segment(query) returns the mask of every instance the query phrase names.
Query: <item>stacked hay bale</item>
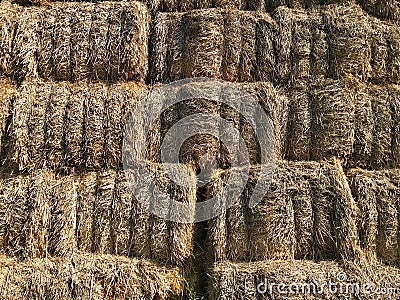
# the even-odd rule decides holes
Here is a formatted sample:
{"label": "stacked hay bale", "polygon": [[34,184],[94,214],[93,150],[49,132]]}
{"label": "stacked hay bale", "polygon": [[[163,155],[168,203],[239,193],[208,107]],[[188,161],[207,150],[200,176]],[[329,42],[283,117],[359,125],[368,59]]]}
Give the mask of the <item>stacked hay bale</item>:
{"label": "stacked hay bale", "polygon": [[[210,251],[215,261],[222,261],[226,259],[233,261],[254,261],[274,259],[282,259],[287,260],[296,259],[354,259],[358,255],[356,225],[352,214],[355,207],[345,176],[339,164],[298,162],[294,163],[281,161],[278,165],[270,186],[261,202],[253,208],[248,207],[249,196],[257,181],[261,175],[259,167],[253,167],[250,171],[248,185],[240,198],[234,200],[234,205],[223,214],[209,222],[209,241]],[[228,177],[227,171],[217,173],[208,193],[223,193],[224,184]]]}
{"label": "stacked hay bale", "polygon": [[381,171],[368,171],[357,169],[349,171],[348,175],[351,182],[351,186],[358,209],[357,219],[358,225],[358,233],[360,237],[361,246],[371,259],[377,259],[389,265],[400,266],[400,246],[399,217],[400,212],[399,199],[400,191],[399,170]]}
{"label": "stacked hay bale", "polygon": [[[2,243],[1,252],[24,259],[51,256],[64,257],[77,251],[93,252],[99,254],[109,254],[147,258],[152,258],[165,264],[183,265],[190,257],[193,243],[192,224],[181,224],[159,219],[145,212],[144,197],[153,191],[145,184],[133,186],[124,171],[112,170],[78,173],[70,175],[58,175],[53,172],[42,171],[29,175],[5,179],[0,182],[1,214],[0,234]],[[161,166],[149,164],[150,176],[157,178],[160,191],[164,193],[174,189],[175,201],[194,203],[196,199],[196,189],[175,186]],[[188,167],[187,174],[191,176],[195,186],[195,176]],[[156,197],[149,202],[157,201]]]}
{"label": "stacked hay bale", "polygon": [[[149,17],[146,7],[138,2],[104,2],[99,4],[93,3],[59,3],[55,2],[45,6],[37,7],[28,7],[6,6],[7,20],[2,24],[1,51],[5,53],[2,73],[8,74],[18,81],[28,78],[41,78],[46,80],[69,81],[76,81],[87,79],[98,81],[142,81],[146,78],[147,64],[147,43],[149,27]],[[8,12],[16,10],[14,14]]]}
{"label": "stacked hay bale", "polygon": [[0,261],[2,289],[2,299],[19,299],[23,298],[34,299],[43,299],[47,297],[54,299],[75,299],[79,297],[95,299],[121,299],[125,298],[134,299],[141,297],[145,299],[172,299],[178,297],[182,292],[183,279],[178,268],[170,267],[162,267],[150,262],[108,255],[97,255],[84,253],[62,258],[40,259],[23,262],[2,255]]}

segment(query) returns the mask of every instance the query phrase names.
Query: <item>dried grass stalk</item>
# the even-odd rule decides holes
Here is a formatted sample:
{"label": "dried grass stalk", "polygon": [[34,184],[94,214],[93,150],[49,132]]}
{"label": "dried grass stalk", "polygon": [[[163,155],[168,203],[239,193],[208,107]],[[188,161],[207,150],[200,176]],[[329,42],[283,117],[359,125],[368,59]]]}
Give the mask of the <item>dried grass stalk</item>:
{"label": "dried grass stalk", "polygon": [[392,166],[396,168],[400,168],[400,87],[392,85],[388,88],[390,100],[390,105],[392,118],[393,122],[391,147],[392,149]]}
{"label": "dried grass stalk", "polygon": [[12,105],[15,100],[16,94],[17,92],[13,85],[7,80],[0,80],[0,149],[4,146],[7,147],[7,142],[6,140],[9,134],[6,130],[6,126],[10,119],[12,111]]}
{"label": "dried grass stalk", "polygon": [[400,19],[400,6],[398,2],[399,1],[393,0],[384,1],[378,0],[362,0],[360,1],[359,1],[361,6],[369,13],[379,18],[386,19],[394,20],[396,21]]}
{"label": "dried grass stalk", "polygon": [[389,26],[380,22],[371,22],[372,29],[371,40],[371,64],[372,72],[371,76],[372,80],[378,84],[385,81],[387,76],[387,72],[388,50],[389,52],[387,39],[389,30]]}
{"label": "dried grass stalk", "polygon": [[54,56],[55,52],[55,37],[57,22],[57,10],[53,9],[47,9],[43,11],[40,25],[42,29],[40,36],[38,48],[38,72],[40,77],[46,80],[53,78],[56,61]]}
{"label": "dried grass stalk", "polygon": [[51,256],[61,256],[61,257],[69,255],[77,249],[76,229],[77,219],[77,209],[78,193],[77,178],[73,175],[68,176],[62,176],[57,179],[50,188],[51,206],[51,213],[49,235],[49,242],[48,250]]}
{"label": "dried grass stalk", "polygon": [[[270,17],[268,19],[266,15],[262,15],[258,20],[256,27],[256,44],[257,48],[256,57],[256,64],[255,68],[257,69],[255,79],[262,81],[272,81],[274,75],[275,69],[275,61],[274,50],[273,37],[276,31],[276,26]],[[227,78],[224,79],[228,80]]]}
{"label": "dried grass stalk", "polygon": [[309,15],[310,15],[311,37],[311,42],[310,65],[310,75],[315,76],[326,76],[328,73],[328,63],[329,59],[328,58],[329,54],[328,35],[324,27],[325,27],[323,17],[318,9],[311,9]]}
{"label": "dried grass stalk", "polygon": [[256,76],[256,71],[257,66],[256,53],[257,52],[255,35],[256,37],[257,16],[249,14],[242,14],[239,16],[240,20],[240,26],[241,34],[240,32],[241,39],[239,68],[238,81],[244,82],[248,81],[252,81]]}
{"label": "dried grass stalk", "polygon": [[222,60],[221,71],[222,75],[225,80],[232,81],[236,81],[239,76],[239,68],[241,57],[241,29],[240,14],[236,11],[227,11],[224,17],[224,29],[223,36],[224,34],[223,55],[224,59]]}

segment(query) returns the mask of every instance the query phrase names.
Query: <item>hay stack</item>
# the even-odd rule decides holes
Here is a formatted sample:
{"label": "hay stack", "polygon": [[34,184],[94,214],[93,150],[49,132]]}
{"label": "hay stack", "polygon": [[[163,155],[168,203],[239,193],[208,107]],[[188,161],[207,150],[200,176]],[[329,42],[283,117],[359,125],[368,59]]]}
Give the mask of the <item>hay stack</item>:
{"label": "hay stack", "polygon": [[[102,2],[98,4],[92,3],[55,3],[46,6],[22,8],[14,16],[12,7],[6,6],[5,10],[11,13],[5,19],[1,37],[2,51],[4,55],[3,65],[1,73],[12,76],[19,81],[31,77],[61,81],[76,81],[86,79],[113,82],[120,80],[126,81],[131,80],[142,81],[146,78],[147,62],[147,42],[149,27],[149,18],[147,10],[143,4],[137,2],[125,3]],[[12,34],[12,45],[9,39]],[[13,27],[16,31],[11,34]]]}
{"label": "hay stack", "polygon": [[[383,266],[378,264],[360,270],[358,266],[338,264],[337,262],[323,262],[317,263],[309,261],[266,261],[251,263],[236,263],[226,262],[215,264],[211,270],[209,286],[210,298],[215,299],[298,299],[348,299],[354,297],[360,297],[364,299],[377,299],[382,297],[381,291],[385,288],[387,293],[382,299],[390,299],[397,294],[392,292],[399,288],[399,274],[397,269]],[[367,284],[371,285],[369,290],[362,288]],[[357,286],[351,284],[358,284],[359,294],[357,294]],[[393,289],[390,295],[389,288]]]}
{"label": "hay stack", "polygon": [[224,79],[232,81],[252,81],[256,80],[265,81],[272,77],[272,67],[275,61],[268,50],[268,55],[262,56],[268,49],[272,49],[272,35],[276,25],[269,16],[261,13],[207,9],[208,10],[195,11],[184,13],[162,13],[157,16],[151,42],[150,72],[152,81],[171,81],[188,77],[205,76]]}
{"label": "hay stack", "polygon": [[177,297],[182,291],[183,280],[179,269],[163,267],[146,261],[105,255],[104,256],[88,254],[77,254],[67,258],[34,260],[22,263],[2,256],[0,264],[1,266],[2,298],[7,300],[24,298],[31,299],[43,299],[47,297],[54,299],[92,299],[96,300],[103,299],[121,299],[125,298],[134,299],[168,299]]}
{"label": "hay stack", "polygon": [[399,222],[398,218],[399,210],[398,196],[400,192],[399,187],[398,174],[398,170],[373,172],[355,169],[350,171],[348,175],[351,181],[351,185],[353,194],[358,207],[358,214],[357,218],[358,224],[358,233],[360,237],[361,245],[368,255],[372,258],[377,258],[383,262],[390,265],[398,266],[400,261],[399,252]]}
{"label": "hay stack", "polygon": [[[252,167],[250,173],[250,181],[235,205],[224,214],[210,221],[208,235],[210,251],[215,260],[228,259],[235,261],[247,261],[251,260],[304,258],[319,259],[353,259],[358,257],[359,251],[357,242],[356,229],[352,212],[355,206],[343,172],[337,162],[333,163],[279,162],[273,180],[263,200],[251,210],[246,204],[257,179],[257,167]],[[209,190],[210,195],[214,195],[223,190],[224,179],[228,175],[227,171],[220,171],[219,177],[215,178]],[[237,214],[234,219],[228,216]]]}

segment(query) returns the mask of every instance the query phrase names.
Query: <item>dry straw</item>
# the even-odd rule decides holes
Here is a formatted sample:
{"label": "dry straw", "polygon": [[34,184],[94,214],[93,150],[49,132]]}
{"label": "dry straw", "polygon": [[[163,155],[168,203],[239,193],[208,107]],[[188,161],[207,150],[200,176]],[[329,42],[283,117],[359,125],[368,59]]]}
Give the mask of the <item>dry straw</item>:
{"label": "dry straw", "polygon": [[[224,214],[209,222],[208,238],[210,251],[214,260],[218,261],[226,259],[234,261],[249,261],[253,260],[305,258],[312,259],[354,259],[360,257],[356,231],[355,217],[353,213],[355,206],[340,163],[335,161],[330,163],[283,162],[279,163],[270,187],[262,201],[256,207],[249,209],[247,205],[251,191],[257,181],[259,169],[255,167],[251,168],[250,175],[250,180],[246,189],[231,209]],[[221,171],[216,174],[208,192],[210,196],[217,195],[221,190],[230,171]]]}
{"label": "dry straw", "polygon": [[358,208],[357,213],[357,219],[358,233],[360,237],[361,246],[370,259],[378,259],[383,262],[390,265],[397,266],[400,264],[400,254],[399,247],[400,243],[399,236],[399,223],[398,216],[400,208],[398,198],[400,193],[399,186],[399,170],[394,170],[377,172],[355,169],[349,171],[348,176],[350,181],[353,194]]}
{"label": "dry straw", "polygon": [[41,299],[48,297],[52,299],[95,299],[159,299],[163,300],[178,297],[182,291],[183,280],[179,268],[169,268],[141,260],[124,258],[115,256],[86,254],[77,254],[60,259],[52,258],[22,262],[1,256],[1,283],[2,299],[36,298]]}
{"label": "dry straw", "polygon": [[[1,84],[2,93],[1,98],[3,105],[2,127],[1,132],[6,134],[2,148],[6,156],[4,162],[6,166],[5,172],[22,171],[27,171],[44,167],[59,170],[80,169],[85,167],[98,169],[105,167],[122,168],[122,142],[124,126],[127,120],[127,113],[133,110],[136,103],[142,97],[141,93],[145,87],[140,84],[116,84],[108,86],[103,84],[90,84],[86,82],[78,85],[64,82],[52,83],[33,81],[18,88],[12,86],[4,80]],[[7,123],[11,123],[5,132]]]}
{"label": "dry straw", "polygon": [[[157,192],[145,184],[132,186],[124,171],[106,170],[107,171],[75,173],[67,176],[45,171],[36,172],[27,176],[20,176],[2,180],[0,184],[0,198],[3,199],[0,208],[0,214],[3,220],[0,224],[0,238],[2,242],[0,252],[23,259],[40,257],[44,257],[48,254],[57,257],[63,257],[77,251],[150,258],[166,264],[185,265],[192,254],[193,240],[193,224],[184,224],[167,221],[153,215],[143,206],[141,197]],[[149,163],[148,168],[159,190],[179,202],[196,203],[196,188],[186,188],[178,186],[168,178],[162,166]],[[191,168],[186,167],[186,173],[195,187],[196,176]],[[138,175],[142,180],[144,170],[138,170]],[[151,200],[151,205],[158,205],[155,198]]]}
{"label": "dry straw", "polygon": [[398,21],[400,18],[400,7],[398,1],[394,0],[383,1],[375,0],[363,0],[359,1],[361,6],[369,13],[377,17],[384,19],[388,19]]}
{"label": "dry straw", "polygon": [[[215,264],[210,272],[209,292],[212,299],[258,299],[262,297],[273,297],[273,299],[314,299],[322,297],[329,299],[347,299],[351,294],[351,288],[358,284],[360,289],[367,284],[375,285],[378,289],[372,289],[370,293],[366,292],[359,295],[364,299],[376,299],[380,297],[379,288],[393,287],[395,289],[399,287],[399,273],[397,268],[386,267],[379,264],[368,266],[361,268],[353,264],[340,264],[336,262],[322,262],[318,263],[309,261],[263,261],[265,262],[241,263],[226,262]],[[327,286],[328,282],[335,283],[338,289],[336,293],[332,293]],[[299,293],[291,294],[282,293],[278,291],[295,291],[297,286]],[[344,282],[337,278],[346,276]],[[342,284],[342,290],[338,287]]]}
{"label": "dry straw", "polygon": [[2,12],[1,18],[3,19],[0,38],[1,52],[4,56],[1,62],[1,74],[11,76],[18,81],[31,77],[61,81],[76,81],[86,79],[114,82],[119,80],[128,81],[143,81],[147,74],[147,43],[149,28],[149,17],[147,9],[144,5],[138,2],[127,3],[123,2],[79,3],[59,3],[55,2],[44,6],[36,7],[25,7],[17,10],[11,5],[2,4],[7,15]]}
{"label": "dry straw", "polygon": [[209,9],[182,13],[162,13],[157,16],[151,42],[151,49],[150,72],[152,81],[171,81],[187,77],[204,76],[219,78],[234,81],[251,81],[256,80],[265,81],[271,78],[273,60],[269,52],[267,56],[261,55],[265,52],[264,46],[271,47],[273,34],[276,26],[273,20],[266,14],[254,12],[232,11]]}

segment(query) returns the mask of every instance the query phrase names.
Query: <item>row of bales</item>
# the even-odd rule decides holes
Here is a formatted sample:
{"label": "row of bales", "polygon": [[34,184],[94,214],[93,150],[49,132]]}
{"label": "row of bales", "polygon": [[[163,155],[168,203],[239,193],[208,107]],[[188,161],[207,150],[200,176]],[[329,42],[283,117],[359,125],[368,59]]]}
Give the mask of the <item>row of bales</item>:
{"label": "row of bales", "polygon": [[[289,299],[277,289],[258,289],[261,283],[312,283],[317,288],[328,282],[370,284],[374,289],[368,293],[318,291],[289,295],[295,299],[347,299],[352,296],[364,299],[392,299],[399,288],[400,246],[400,33],[397,1],[247,0],[171,0],[76,2],[33,1],[12,3],[4,0],[0,3],[0,290],[3,299],[173,299]],[[172,126],[184,118],[200,112],[227,120],[241,135],[246,145],[251,166],[247,183],[231,207],[215,218],[198,224],[168,221],[148,211],[160,206],[154,187],[176,201],[192,204],[216,197],[225,206],[224,192],[236,184],[229,177],[241,167],[232,168],[228,150],[215,136],[200,134],[187,140],[179,150],[179,157],[191,187],[180,186],[171,179],[168,171],[181,166],[163,164],[160,146]],[[260,203],[253,208],[248,204],[254,188],[263,175],[260,145],[249,121],[229,105],[197,98],[191,83],[175,86],[174,92],[192,98],[167,108],[152,124],[148,133],[141,122],[134,123],[134,139],[145,142],[145,150],[124,145],[125,126],[132,115],[145,119],[156,109],[151,92],[171,82],[194,77],[206,77],[225,80],[254,98],[268,116],[275,138],[276,169]],[[218,163],[208,183],[200,187],[199,171],[205,153]],[[145,168],[123,170],[123,152],[144,162]],[[141,179],[148,172],[155,185],[131,184],[130,178]],[[144,110],[134,110],[143,102],[147,103]]]}

